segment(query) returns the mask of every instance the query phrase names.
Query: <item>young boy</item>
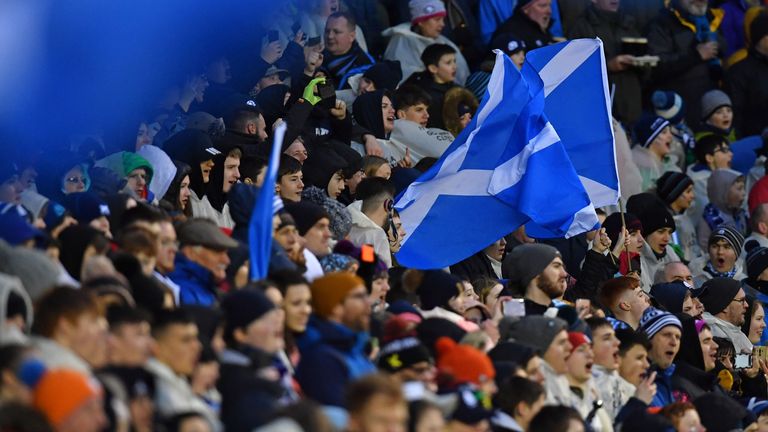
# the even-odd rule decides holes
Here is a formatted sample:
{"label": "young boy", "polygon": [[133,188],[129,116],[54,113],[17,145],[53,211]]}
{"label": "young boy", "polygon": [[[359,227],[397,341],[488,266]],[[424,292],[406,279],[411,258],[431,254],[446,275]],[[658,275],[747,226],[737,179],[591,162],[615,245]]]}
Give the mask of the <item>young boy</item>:
{"label": "young boy", "polygon": [[702,255],[697,239],[695,224],[688,214],[688,210],[692,205],[695,198],[694,184],[690,177],[684,174],[675,172],[666,172],[656,181],[656,192],[660,199],[664,201],[673,216],[677,230],[673,239],[674,246],[686,261],[690,261]]}
{"label": "young boy", "polygon": [[689,166],[686,173],[694,183],[695,200],[688,212],[695,225],[698,225],[700,219],[704,208],[709,202],[707,191],[707,182],[713,171],[717,169],[726,169],[731,168],[731,164],[733,157],[728,141],[722,135],[716,134],[711,134],[697,140],[694,150],[694,154],[696,158],[696,163]]}
{"label": "young boy", "polygon": [[304,188],[302,167],[298,160],[288,155],[281,155],[280,164],[278,170],[275,191],[282,199],[295,202],[301,201],[301,194]]}
{"label": "young boy", "polygon": [[422,52],[421,59],[426,69],[424,72],[413,74],[405,83],[414,84],[425,90],[431,98],[432,102],[428,109],[429,117],[427,126],[445,129],[442,113],[444,96],[449,89],[455,86],[456,73],[457,69],[456,62],[456,50],[447,44],[431,44]]}
{"label": "young boy", "polygon": [[430,117],[431,97],[426,91],[416,85],[404,85],[395,92],[396,119],[389,142],[396,147],[409,149],[410,157],[413,164],[418,163],[423,157],[430,157],[439,158],[455,138],[447,131],[435,128],[427,129]]}
{"label": "young boy", "polygon": [[646,113],[636,124],[634,128],[635,138],[635,144],[632,150],[632,158],[638,168],[642,178],[641,191],[647,191],[653,187],[657,179],[666,171],[680,171],[676,164],[676,160],[669,155],[672,136],[668,121],[661,117]]}
{"label": "young boy", "polygon": [[702,96],[701,103],[701,111],[702,127],[696,132],[695,137],[697,141],[705,136],[712,134],[717,134],[726,137],[729,143],[736,140],[736,135],[733,126],[733,116],[732,103],[730,97],[722,91],[714,89],[707,92]]}
{"label": "young boy", "polygon": [[630,277],[620,277],[608,280],[600,289],[598,297],[599,303],[605,308],[611,311],[613,317],[611,320],[615,328],[630,328],[634,329],[638,328],[640,319],[644,311],[650,306],[649,298],[641,288],[637,279]]}

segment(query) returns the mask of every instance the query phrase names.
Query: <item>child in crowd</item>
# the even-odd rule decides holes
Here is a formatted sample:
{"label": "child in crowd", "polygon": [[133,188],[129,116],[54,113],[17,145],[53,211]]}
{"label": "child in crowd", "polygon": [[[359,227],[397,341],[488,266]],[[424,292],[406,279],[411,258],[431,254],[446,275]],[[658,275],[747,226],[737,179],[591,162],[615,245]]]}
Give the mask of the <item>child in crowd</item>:
{"label": "child in crowd", "polygon": [[407,79],[406,84],[414,84],[420,87],[430,95],[431,101],[428,112],[429,112],[428,127],[445,128],[442,112],[445,93],[456,85],[457,68],[456,57],[456,50],[448,44],[432,44],[423,51],[421,58],[426,70],[412,75]]}

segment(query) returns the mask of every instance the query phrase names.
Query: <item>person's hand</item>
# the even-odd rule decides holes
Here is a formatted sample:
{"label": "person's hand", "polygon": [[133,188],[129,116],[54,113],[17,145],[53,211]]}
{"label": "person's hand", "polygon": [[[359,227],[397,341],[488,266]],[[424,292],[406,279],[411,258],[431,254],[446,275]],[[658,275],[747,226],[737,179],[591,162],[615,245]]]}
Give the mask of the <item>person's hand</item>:
{"label": "person's hand", "polygon": [[617,258],[619,258],[622,251],[627,250],[629,246],[630,242],[629,231],[624,227],[620,232],[615,245],[611,253]]}
{"label": "person's hand", "polygon": [[588,299],[577,299],[575,303],[575,308],[577,311],[579,318],[583,320],[590,317],[591,307],[591,301]]}
{"label": "person's hand", "polygon": [[610,247],[611,241],[606,232],[605,228],[600,228],[598,232],[593,241],[593,245],[592,249],[596,252],[602,254]]}
{"label": "person's hand", "polygon": [[754,378],[761,373],[765,374],[768,370],[768,365],[767,361],[757,356],[753,356],[752,362],[752,366],[747,369],[743,369],[744,374],[750,378]]}
{"label": "person's hand", "polygon": [[657,391],[657,387],[655,383],[655,379],[657,374],[655,371],[647,375],[638,385],[635,392],[634,396],[647,404],[650,404]]}
{"label": "person's hand", "polygon": [[707,61],[716,58],[718,54],[718,47],[717,42],[711,41],[710,42],[706,42],[698,44],[696,48],[700,56],[703,61]]}
{"label": "person's hand", "polygon": [[347,110],[345,102],[339,99],[337,99],[334,107],[330,109],[330,114],[334,117],[339,120],[344,120],[347,114]]}
{"label": "person's hand", "polygon": [[260,53],[261,57],[266,63],[270,64],[274,63],[281,58],[283,52],[283,48],[279,40],[277,40],[272,42],[268,42],[264,45],[263,45]]}
{"label": "person's hand", "polygon": [[410,148],[406,147],[406,150],[404,158],[403,158],[397,162],[397,166],[404,168],[411,168],[412,166],[412,162],[410,154],[409,149]]}
{"label": "person's hand", "polygon": [[610,59],[607,64],[607,67],[610,72],[619,72],[623,71],[627,69],[633,65],[634,57],[631,55],[625,54],[621,54]]}
{"label": "person's hand", "polygon": [[528,236],[527,235],[525,231],[525,227],[526,226],[522,225],[512,233],[512,236],[519,242],[523,244],[531,243],[535,243],[535,239],[532,238]]}
{"label": "person's hand", "polygon": [[310,48],[305,49],[305,73],[311,76],[322,64],[324,58],[322,52],[317,51]]}
{"label": "person's hand", "polygon": [[298,30],[296,34],[294,36],[293,41],[303,47],[306,43],[306,39],[304,37],[304,33],[302,30]]}
{"label": "person's hand", "polygon": [[317,91],[317,84],[325,84],[327,78],[323,77],[319,77],[312,79],[304,89],[302,97],[306,102],[313,106],[322,100],[320,96],[315,94]]}
{"label": "person's hand", "polygon": [[365,149],[366,151],[366,155],[371,155],[376,156],[383,157],[383,151],[375,136],[366,133],[363,137]]}

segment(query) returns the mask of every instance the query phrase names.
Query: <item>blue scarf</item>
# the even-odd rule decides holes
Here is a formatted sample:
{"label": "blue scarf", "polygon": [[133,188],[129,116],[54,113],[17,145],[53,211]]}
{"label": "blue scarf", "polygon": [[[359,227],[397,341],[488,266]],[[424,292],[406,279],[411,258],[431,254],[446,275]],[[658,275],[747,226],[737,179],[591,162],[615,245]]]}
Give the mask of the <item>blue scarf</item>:
{"label": "blue scarf", "polygon": [[715,270],[710,260],[704,268],[704,272],[705,271],[714,277],[734,278],[736,272],[736,266],[734,265],[733,269],[727,272],[719,272]]}

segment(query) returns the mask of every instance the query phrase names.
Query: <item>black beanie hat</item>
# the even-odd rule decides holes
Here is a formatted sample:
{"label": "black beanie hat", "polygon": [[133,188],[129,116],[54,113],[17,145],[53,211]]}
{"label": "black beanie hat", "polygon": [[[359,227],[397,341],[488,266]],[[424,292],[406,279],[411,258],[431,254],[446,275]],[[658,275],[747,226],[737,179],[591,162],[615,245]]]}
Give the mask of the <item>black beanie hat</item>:
{"label": "black beanie hat", "polygon": [[714,230],[710,235],[708,242],[708,246],[713,244],[722,239],[728,242],[738,257],[741,253],[744,242],[744,236],[736,229],[728,225],[721,225]]}
{"label": "black beanie hat", "polygon": [[235,329],[247,327],[251,323],[257,320],[275,308],[275,304],[260,291],[255,289],[243,289],[234,292],[226,296],[222,302],[221,307],[224,315],[225,329],[225,334],[232,334]]}
{"label": "black beanie hat", "polygon": [[694,184],[690,177],[685,174],[671,171],[666,171],[656,182],[657,195],[667,204],[671,204],[690,186]]}
{"label": "black beanie hat", "polygon": [[69,194],[65,196],[63,204],[76,220],[81,224],[87,225],[92,221],[103,216],[105,217],[110,215],[110,211],[109,207],[99,196],[92,192],[87,191],[85,192],[78,192]]}
{"label": "black beanie hat", "polygon": [[[615,245],[621,232],[622,223],[621,214],[617,212],[610,215],[606,218],[602,225],[611,241],[613,245]],[[624,213],[624,221],[628,230],[630,233],[638,230],[643,231],[643,227],[642,224],[637,216],[631,213]]]}
{"label": "black beanie hat", "polygon": [[447,337],[458,343],[466,334],[466,331],[461,328],[456,324],[446,319],[442,318],[432,317],[423,320],[416,328],[417,337],[427,348],[430,352],[433,358],[436,357],[436,350],[435,345],[437,340],[442,337]]}
{"label": "black beanie hat", "polygon": [[747,276],[750,281],[755,282],[759,276],[768,266],[768,248],[761,247],[758,242],[754,240],[750,240],[744,247],[747,254],[746,258]]}
{"label": "black beanie hat", "polygon": [[724,310],[736,296],[741,287],[739,282],[731,278],[716,277],[707,281],[702,286],[703,292],[699,297],[707,312],[714,315]]}
{"label": "black beanie hat", "polygon": [[379,355],[378,367],[383,370],[390,372],[396,372],[414,365],[421,362],[431,362],[432,359],[428,349],[416,337],[407,337],[400,339],[396,339],[388,343],[383,346]]}
{"label": "black beanie hat", "polygon": [[398,84],[402,78],[402,70],[400,61],[396,60],[385,60],[377,63],[370,67],[363,73],[363,77],[367,78],[374,83],[376,90],[384,90],[395,91]]}
{"label": "black beanie hat", "polygon": [[294,219],[299,235],[304,236],[308,230],[317,223],[320,219],[324,218],[331,219],[322,207],[311,202],[303,201],[298,202],[293,202],[285,204],[285,209]]}
{"label": "black beanie hat", "polygon": [[762,12],[756,16],[750,25],[750,35],[752,47],[757,46],[761,39],[767,35],[768,35],[768,13]]}
{"label": "black beanie hat", "polygon": [[627,211],[637,215],[641,222],[643,229],[643,235],[646,237],[661,228],[671,228],[673,232],[676,228],[674,220],[672,216],[667,209],[665,204],[655,195],[650,193],[642,193],[631,196],[627,202]]}
{"label": "black beanie hat", "polygon": [[447,308],[450,299],[459,295],[460,291],[461,281],[456,277],[442,270],[428,270],[423,272],[421,283],[418,286],[416,291],[419,296],[421,309],[424,310],[430,310],[436,307],[442,307]]}

